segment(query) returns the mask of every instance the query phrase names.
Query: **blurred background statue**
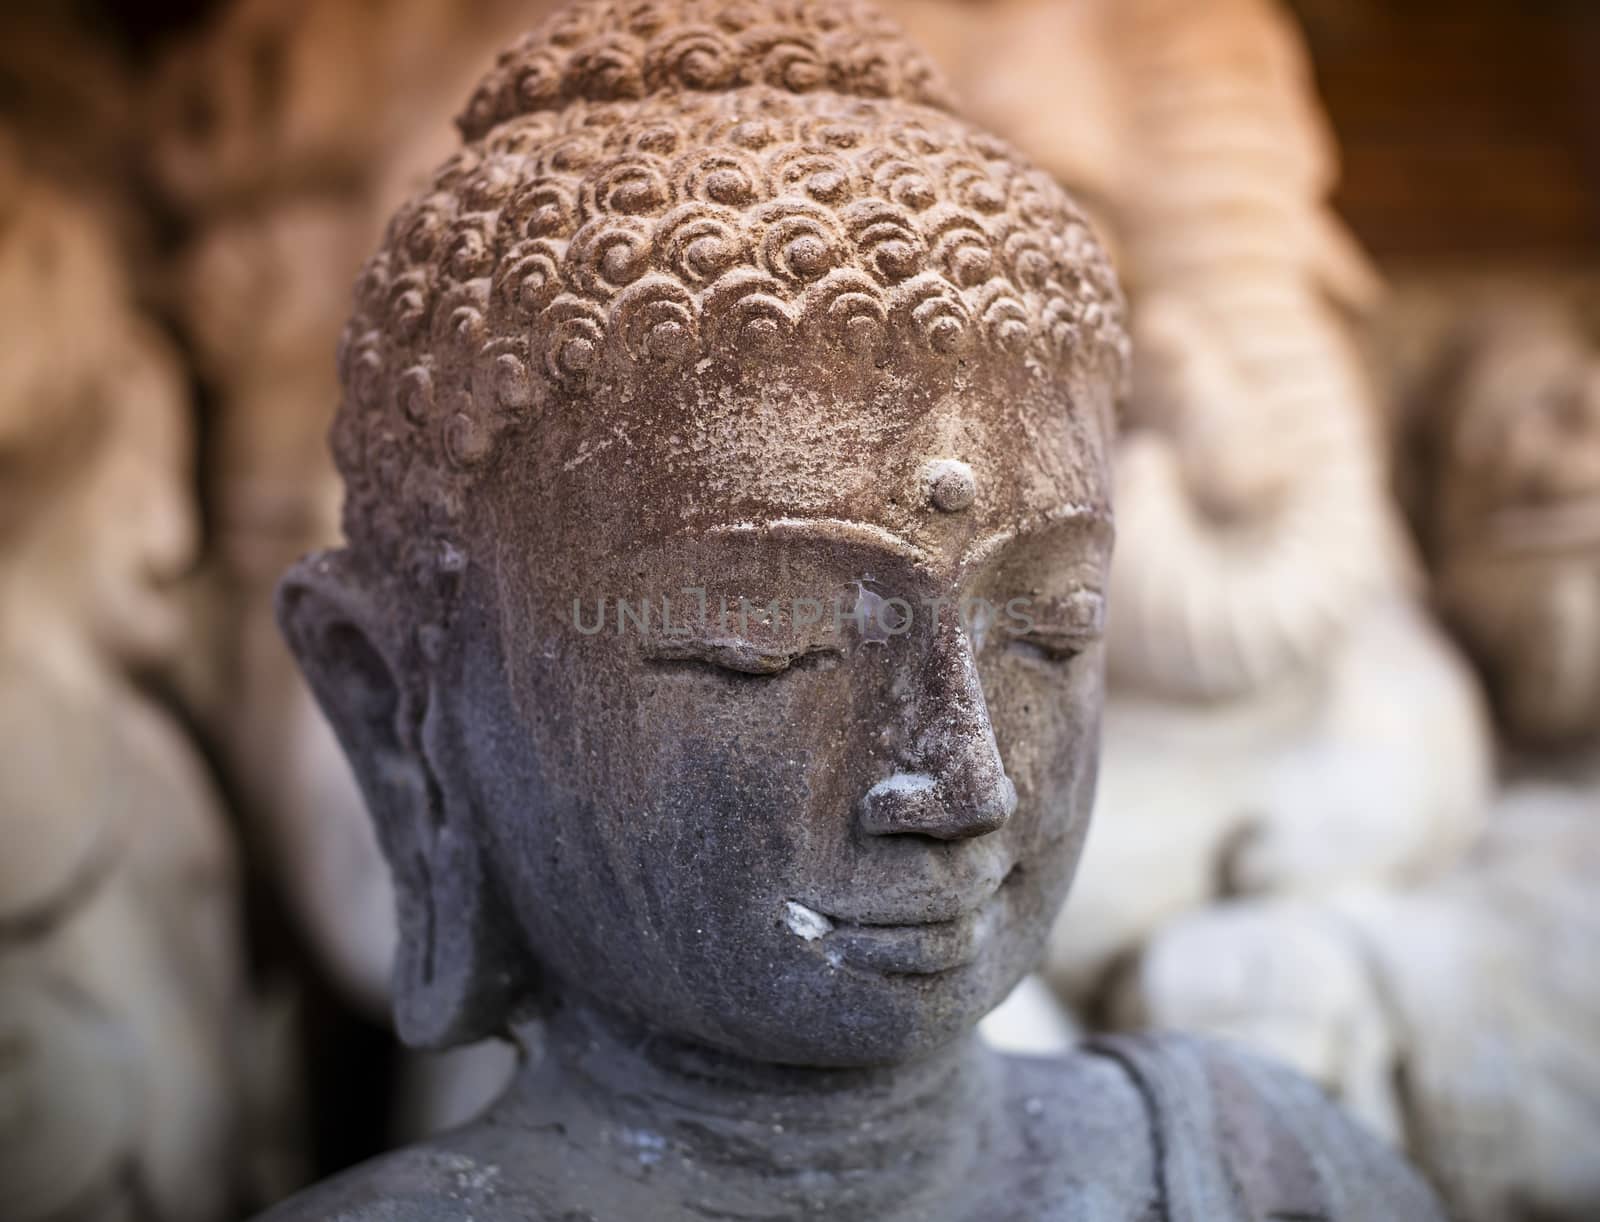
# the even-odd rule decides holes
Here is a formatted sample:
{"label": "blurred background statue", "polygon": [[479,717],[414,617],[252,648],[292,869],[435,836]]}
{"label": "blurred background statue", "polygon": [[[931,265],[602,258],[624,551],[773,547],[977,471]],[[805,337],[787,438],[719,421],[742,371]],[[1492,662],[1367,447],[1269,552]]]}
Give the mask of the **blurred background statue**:
{"label": "blurred background statue", "polygon": [[7,339],[0,374],[0,842],[0,1210],[9,1222],[108,1219],[220,1222],[232,1216],[244,1115],[237,1064],[247,1024],[234,852],[211,782],[182,731],[136,682],[170,665],[187,646],[188,625],[172,584],[194,562],[198,540],[190,489],[191,409],[174,351],[136,309],[111,229],[96,211],[31,172],[7,138],[0,148],[0,313]]}
{"label": "blurred background statue", "polygon": [[1515,747],[1537,753],[1600,745],[1600,515],[1600,355],[1572,316],[1544,299],[1501,298],[1491,312],[1466,323],[1441,355],[1431,383],[1419,392],[1427,400],[1413,408],[1412,472],[1419,530],[1435,574],[1437,601],[1486,675],[1504,730]]}
{"label": "blurred background statue", "polygon": [[1555,293],[1502,283],[1421,311],[1408,305],[1409,327],[1432,357],[1401,363],[1405,452],[1403,489],[1433,574],[1437,602],[1484,671],[1503,735],[1503,780],[1484,836],[1459,867],[1413,889],[1348,888],[1315,901],[1263,900],[1182,920],[1157,936],[1120,999],[1122,1022],[1170,1024],[1248,1039],[1309,1071],[1415,1156],[1467,1222],[1578,1222],[1600,1214],[1600,1171],[1586,1152],[1600,1145],[1600,965],[1593,953],[1600,931],[1593,881],[1600,876],[1600,355]]}

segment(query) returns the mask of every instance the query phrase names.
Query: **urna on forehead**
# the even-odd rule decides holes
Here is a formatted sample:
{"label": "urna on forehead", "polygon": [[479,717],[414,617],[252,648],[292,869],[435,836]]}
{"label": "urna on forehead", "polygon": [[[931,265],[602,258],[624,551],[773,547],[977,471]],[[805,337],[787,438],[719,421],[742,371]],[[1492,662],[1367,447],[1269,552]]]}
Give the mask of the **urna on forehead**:
{"label": "urna on forehead", "polygon": [[765,367],[844,385],[860,371],[905,366],[930,388],[952,386],[974,362],[1051,385],[1116,385],[1127,359],[1120,296],[1101,247],[1061,189],[1004,145],[947,114],[939,75],[875,9],[856,3],[577,4],[502,55],[459,120],[467,144],[399,214],[363,276],[340,358],[346,395],[335,432],[336,456],[348,483],[347,528],[354,542],[407,505],[431,522],[458,516],[467,484],[519,435],[603,428],[617,413],[677,410]]}

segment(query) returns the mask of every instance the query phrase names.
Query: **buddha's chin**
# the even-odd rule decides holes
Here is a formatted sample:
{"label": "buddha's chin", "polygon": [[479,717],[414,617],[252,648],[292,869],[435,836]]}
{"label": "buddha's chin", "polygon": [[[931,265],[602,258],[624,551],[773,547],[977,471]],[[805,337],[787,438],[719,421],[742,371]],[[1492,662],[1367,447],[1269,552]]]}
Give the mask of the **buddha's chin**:
{"label": "buddha's chin", "polygon": [[[808,1067],[845,1069],[873,1067],[918,1059],[963,1039],[1005,996],[1026,971],[1014,956],[988,952],[955,965],[933,968],[939,953],[913,944],[887,952],[873,950],[874,965],[816,958],[789,976],[790,988],[760,1013],[737,1014],[710,1043],[734,1054],[762,1061]],[[890,970],[913,965],[919,970]],[[922,962],[904,963],[901,956]]]}

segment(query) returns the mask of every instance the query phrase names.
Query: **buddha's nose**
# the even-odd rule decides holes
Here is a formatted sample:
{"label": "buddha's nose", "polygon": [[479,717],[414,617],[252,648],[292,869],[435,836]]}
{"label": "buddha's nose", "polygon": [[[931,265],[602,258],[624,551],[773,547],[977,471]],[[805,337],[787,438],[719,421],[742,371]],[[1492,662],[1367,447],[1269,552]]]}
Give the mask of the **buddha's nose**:
{"label": "buddha's nose", "polygon": [[970,643],[959,627],[941,631],[925,667],[912,706],[912,720],[900,758],[902,769],[875,784],[859,801],[859,828],[868,835],[921,835],[945,841],[979,837],[1000,829],[1017,807],[1017,794],[1001,759]]}

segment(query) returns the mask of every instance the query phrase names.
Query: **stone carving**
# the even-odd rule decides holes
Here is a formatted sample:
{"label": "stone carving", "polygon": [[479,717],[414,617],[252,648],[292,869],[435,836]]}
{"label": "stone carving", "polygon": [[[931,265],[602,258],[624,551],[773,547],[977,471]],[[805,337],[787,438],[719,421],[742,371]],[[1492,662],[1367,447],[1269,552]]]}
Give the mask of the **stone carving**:
{"label": "stone carving", "polygon": [[273,1213],[274,1218],[495,1217],[1181,1218],[1438,1216],[1425,1188],[1300,1081],[1241,1055],[1179,1039],[1122,1037],[1061,1060],[1012,1060],[983,1049],[972,1029],[1037,959],[1081,847],[1093,786],[1110,522],[1107,456],[1127,352],[1115,279],[1086,222],[1053,182],[943,108],[936,75],[872,9],[858,3],[592,3],[570,7],[502,57],[462,118],[465,146],[395,218],[361,280],[339,358],[344,396],[332,434],[350,545],[296,565],[279,594],[282,625],[353,764],[396,879],[401,925],[395,1013],[408,1041],[441,1046],[514,1029],[529,1061],[485,1120],[350,1172]]}
{"label": "stone carving", "polygon": [[193,561],[197,535],[184,466],[188,423],[175,359],[160,335],[135,312],[117,251],[100,216],[32,174],[7,145],[0,153],[0,315],[9,341],[0,376],[0,733],[0,1101],[0,1180],[7,1220],[148,1218],[171,1222],[219,1222],[233,1213],[241,1105],[233,1068],[243,1016],[233,855],[209,781],[189,744],[164,712],[134,686],[133,675],[170,664],[187,627],[170,585]]}
{"label": "stone carving", "polygon": [[[1484,665],[1512,750],[1486,835],[1459,867],[1415,890],[1355,888],[1322,899],[1248,903],[1179,921],[1155,938],[1122,997],[1123,1020],[1174,1023],[1241,1038],[1274,1052],[1320,1080],[1420,1161],[1459,1218],[1472,1222],[1579,1221],[1600,1210],[1600,1182],[1590,1153],[1600,1139],[1594,1102],[1600,1098],[1600,973],[1585,950],[1597,936],[1592,891],[1600,856],[1600,727],[1589,660],[1600,654],[1600,538],[1592,508],[1600,494],[1600,445],[1592,350],[1557,313],[1501,286],[1501,309],[1454,331],[1425,326],[1441,343],[1432,375],[1412,378],[1408,496],[1414,502],[1441,603]],[[1468,286],[1455,287],[1453,302],[1478,295]]]}
{"label": "stone carving", "polygon": [[[528,119],[468,146],[438,178],[433,192],[406,205],[391,224],[385,249],[366,269],[341,356],[342,375],[362,406],[391,405],[382,418],[342,417],[335,443],[357,522],[390,550],[388,561],[448,585],[458,557],[436,534],[467,502],[473,471],[489,467],[502,434],[568,388],[595,378],[654,380],[733,355],[774,351],[802,336],[823,336],[860,362],[872,361],[891,333],[914,328],[929,351],[951,360],[980,347],[1046,363],[1083,344],[1120,351],[1121,331],[1104,292],[1079,289],[1094,244],[1082,219],[1064,213],[1047,178],[1014,169],[996,143],[916,110],[888,129],[869,108],[786,106],[773,94],[757,112],[725,104],[715,75],[636,125],[614,104],[634,96],[635,70],[618,39],[601,39],[622,65],[609,93],[579,73],[578,101],[556,110],[529,86]],[[509,73],[542,71],[543,56],[533,68],[515,57],[486,82],[461,125],[468,136]],[[779,26],[786,37],[764,53],[785,65],[810,42]],[[567,74],[596,53],[577,32]],[[818,83],[839,77],[838,64],[815,68]],[[530,325],[543,347],[510,337]]]}
{"label": "stone carving", "polygon": [[1464,327],[1445,354],[1428,390],[1435,403],[1416,428],[1423,540],[1435,572],[1436,598],[1488,677],[1503,727],[1523,747],[1561,750],[1600,739],[1600,356],[1567,316],[1539,302],[1504,307]]}
{"label": "stone carving", "polygon": [[1410,1151],[1445,1197],[1452,1216],[1471,1222],[1579,1221],[1593,1216],[1600,1197],[1593,1161],[1600,1068],[1594,1045],[1600,978],[1587,951],[1596,936],[1592,891],[1600,844],[1595,828],[1600,782],[1592,766],[1572,768],[1564,778],[1515,781],[1499,800],[1487,836],[1457,870],[1415,891],[1348,888],[1321,900],[1261,898],[1194,914],[1170,925],[1152,941],[1119,1004],[1124,1022],[1180,1023],[1274,1052],[1338,1093],[1345,1104]]}
{"label": "stone carving", "polygon": [[1111,232],[1132,300],[1136,360],[1126,433],[1117,451],[1119,539],[1108,641],[1111,689],[1098,821],[1085,872],[1052,950],[1051,975],[1069,998],[1087,1006],[1099,997],[1110,968],[1168,920],[1227,892],[1311,891],[1340,880],[1409,878],[1448,867],[1473,839],[1489,792],[1489,753],[1485,721],[1470,674],[1419,608],[1413,566],[1391,498],[1377,414],[1346,330],[1348,314],[1368,310],[1379,292],[1373,274],[1326,204],[1335,164],[1296,32],[1276,5],[1259,0],[1087,0],[1069,5],[955,5],[943,0],[904,0],[897,10],[931,29],[976,113],[1084,195]]}

